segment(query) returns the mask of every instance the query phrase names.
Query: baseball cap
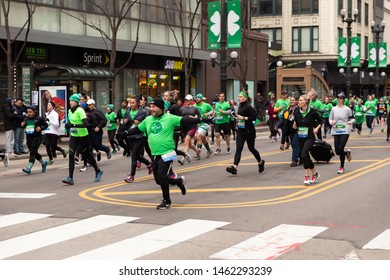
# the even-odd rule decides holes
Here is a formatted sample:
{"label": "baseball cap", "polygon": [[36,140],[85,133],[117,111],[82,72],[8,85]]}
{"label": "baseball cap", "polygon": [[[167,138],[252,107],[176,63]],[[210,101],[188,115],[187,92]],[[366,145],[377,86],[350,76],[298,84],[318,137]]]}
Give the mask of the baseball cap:
{"label": "baseball cap", "polygon": [[87,105],[95,104],[95,101],[92,99],[90,99],[87,101]]}
{"label": "baseball cap", "polygon": [[198,98],[202,99],[205,97],[200,93],[198,93],[198,95],[197,93],[195,97]]}
{"label": "baseball cap", "polygon": [[337,98],[345,99],[345,95],[344,92],[340,92],[337,96]]}
{"label": "baseball cap", "polygon": [[185,100],[193,100],[193,99],[192,95],[189,94],[185,96]]}

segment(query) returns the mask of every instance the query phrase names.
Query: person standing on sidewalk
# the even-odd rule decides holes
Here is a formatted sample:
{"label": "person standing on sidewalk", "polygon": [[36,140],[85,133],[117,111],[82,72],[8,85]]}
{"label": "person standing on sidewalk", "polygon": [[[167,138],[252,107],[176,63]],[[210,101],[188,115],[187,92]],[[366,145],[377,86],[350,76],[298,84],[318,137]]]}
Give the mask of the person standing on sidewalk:
{"label": "person standing on sidewalk", "polygon": [[75,153],[79,147],[81,152],[83,155],[93,167],[95,171],[95,177],[94,181],[96,182],[100,181],[103,171],[100,170],[95,159],[90,151],[88,143],[88,130],[87,128],[89,125],[86,114],[84,109],[79,106],[81,94],[72,94],[69,98],[70,108],[68,112],[68,117],[69,121],[64,127],[70,132],[69,147],[69,176],[63,179],[62,182],[69,185],[73,185],[74,183],[73,177],[74,173],[75,163]]}
{"label": "person standing on sidewalk", "polygon": [[28,166],[22,169],[23,172],[29,175],[31,174],[31,170],[36,160],[38,160],[42,165],[41,170],[43,174],[46,170],[48,162],[43,159],[39,152],[39,148],[42,142],[42,131],[49,127],[44,118],[40,117],[37,110],[36,106],[29,106],[27,110],[27,115],[21,123],[21,127],[25,130],[28,149],[29,147],[29,154],[30,152]]}
{"label": "person standing on sidewalk", "polygon": [[26,108],[23,103],[24,102],[20,99],[16,99],[14,106],[12,108],[13,113],[16,115],[16,121],[15,138],[14,149],[14,153],[18,155],[25,154],[29,153],[25,151],[24,150],[24,136],[25,132],[24,129],[21,124],[24,120],[26,115]]}
{"label": "person standing on sidewalk", "polygon": [[226,170],[229,173],[236,175],[238,165],[241,159],[241,155],[245,142],[246,142],[249,150],[254,156],[258,163],[258,172],[260,173],[264,172],[264,167],[265,161],[261,159],[260,153],[256,150],[255,145],[256,131],[254,125],[258,115],[255,110],[250,104],[251,100],[247,92],[239,92],[238,98],[239,102],[238,112],[233,115],[237,121],[237,129],[236,150],[234,158],[234,162],[233,166],[227,167]]}
{"label": "person standing on sidewalk", "polygon": [[12,98],[6,98],[3,107],[3,117],[5,133],[5,151],[8,156],[12,155],[12,156],[16,157],[17,156],[14,152],[14,144],[16,124],[16,115],[12,112],[12,108],[14,104],[14,102]]}

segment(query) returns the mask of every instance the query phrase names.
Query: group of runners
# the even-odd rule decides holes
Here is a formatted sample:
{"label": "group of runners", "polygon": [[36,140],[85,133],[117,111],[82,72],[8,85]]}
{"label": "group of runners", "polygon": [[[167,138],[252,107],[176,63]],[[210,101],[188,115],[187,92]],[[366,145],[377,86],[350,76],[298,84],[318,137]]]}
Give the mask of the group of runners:
{"label": "group of runners", "polygon": [[[236,147],[233,165],[226,168],[227,172],[236,176],[245,142],[258,163],[258,173],[265,171],[265,163],[255,145],[256,132],[255,127],[260,117],[251,104],[251,99],[244,90],[238,94],[238,105],[236,109],[226,102],[224,93],[220,93],[214,104],[208,104],[202,94],[186,95],[183,106],[178,106],[177,92],[168,91],[163,94],[163,98],[158,98],[148,101],[146,97],[134,97],[122,101],[120,109],[115,113],[113,104],[107,105],[104,121],[98,121],[103,115],[95,106],[94,101],[78,94],[71,95],[69,99],[70,106],[66,128],[70,134],[69,147],[69,175],[61,181],[69,186],[74,184],[74,171],[77,154],[81,154],[86,166],[93,166],[95,173],[94,182],[100,181],[103,172],[98,165],[100,150],[105,151],[108,159],[122,148],[124,156],[131,156],[130,172],[124,180],[128,183],[134,182],[137,168],[143,162],[147,167],[148,173],[154,175],[155,182],[161,187],[163,199],[156,209],[168,209],[171,205],[169,185],[179,186],[182,194],[186,195],[186,182],[184,176],[179,177],[173,170],[173,163],[176,159],[180,164],[193,161],[189,149],[194,151],[194,159],[200,160],[204,146],[207,158],[213,154],[217,155],[222,153],[221,144],[222,138],[226,143],[226,152],[230,154],[231,117],[236,121]],[[309,152],[316,138],[321,138],[321,130],[324,126],[324,139],[329,132],[334,136],[335,151],[340,157],[340,166],[337,173],[341,174],[345,172],[344,166],[345,160],[351,161],[351,152],[345,149],[350,132],[355,128],[360,133],[361,127],[359,111],[366,116],[367,126],[372,130],[369,123],[371,114],[376,114],[375,108],[379,110],[379,120],[386,116],[381,110],[388,111],[388,103],[385,110],[380,99],[375,106],[371,96],[364,104],[359,99],[351,109],[343,92],[334,99],[338,104],[329,106],[329,97],[323,103],[319,101],[313,89],[308,95],[295,96],[283,91],[281,100],[271,100],[268,109],[268,114],[276,119],[271,136],[275,140],[275,131],[281,130],[281,149],[292,147],[292,166],[304,165],[304,185],[315,184],[320,177],[315,168]],[[29,175],[36,159],[42,163],[42,172],[46,172],[47,163],[37,151],[41,140],[42,132],[48,128],[48,121],[38,116],[35,108],[29,108],[26,121],[23,125],[26,126],[27,142],[30,149],[29,166],[22,170]],[[208,140],[211,125],[214,126],[216,136],[215,151],[211,150]],[[111,149],[102,144],[102,131],[106,126]],[[181,133],[184,141],[183,150],[177,149]]]}

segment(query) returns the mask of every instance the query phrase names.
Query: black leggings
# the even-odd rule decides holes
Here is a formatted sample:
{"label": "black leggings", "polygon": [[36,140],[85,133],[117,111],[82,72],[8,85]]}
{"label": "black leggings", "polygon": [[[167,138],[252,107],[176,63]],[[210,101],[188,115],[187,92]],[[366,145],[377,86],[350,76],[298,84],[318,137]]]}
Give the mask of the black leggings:
{"label": "black leggings", "polygon": [[36,159],[37,160],[40,161],[42,158],[38,151],[41,144],[42,140],[41,136],[37,137],[28,137],[27,135],[27,145],[29,149],[29,162],[34,163]]}
{"label": "black leggings", "polygon": [[349,134],[343,134],[341,135],[334,135],[334,138],[335,152],[340,158],[340,166],[344,168],[345,159],[347,152],[344,150],[346,145],[349,138]]}
{"label": "black leggings", "polygon": [[162,156],[154,156],[152,161],[153,173],[155,181],[161,188],[163,196],[163,198],[167,203],[171,203],[169,186],[170,184],[174,185],[178,185],[179,182],[180,184],[181,179],[173,179],[169,177],[170,171],[172,168],[173,161],[164,162],[161,157]]}
{"label": "black leggings", "polygon": [[241,157],[241,155],[245,142],[247,142],[247,145],[249,150],[260,164],[261,158],[260,153],[256,150],[255,145],[255,138],[256,136],[255,132],[246,133],[242,134],[239,128],[237,132],[236,146],[236,150],[234,158],[234,165],[238,165],[240,161]]}
{"label": "black leggings", "polygon": [[136,172],[137,162],[138,161],[147,165],[151,164],[151,162],[146,159],[142,154],[143,154],[144,148],[146,141],[146,137],[143,137],[139,139],[132,139],[129,141],[129,145],[131,150],[132,157],[131,168],[130,176],[135,176]]}
{"label": "black leggings", "polygon": [[45,134],[45,139],[46,151],[48,156],[50,160],[54,160],[53,159],[54,154],[55,156],[56,150],[60,150],[61,152],[61,149],[58,149],[57,143],[58,141],[58,135],[54,134]]}
{"label": "black leggings", "polygon": [[372,125],[375,118],[374,116],[367,116],[366,114],[366,122],[367,128],[372,129]]}
{"label": "black leggings", "polygon": [[304,169],[312,169],[314,168],[314,164],[310,157],[309,153],[314,144],[315,140],[315,137],[310,137],[306,138],[298,138],[299,145],[301,153],[300,156],[301,160],[303,163]]}
{"label": "black leggings", "polygon": [[72,178],[74,173],[75,163],[74,159],[75,157],[75,153],[79,148],[80,150],[81,155],[82,153],[84,159],[88,159],[87,160],[93,167],[96,173],[100,171],[95,159],[90,151],[89,147],[88,146],[88,136],[78,137],[76,137],[70,136],[69,145],[69,177]]}
{"label": "black leggings", "polygon": [[115,139],[116,130],[115,129],[113,130],[108,130],[107,132],[109,141],[111,146],[113,150],[116,150],[118,143]]}
{"label": "black leggings", "polygon": [[173,137],[175,145],[175,150],[177,155],[184,156],[186,155],[184,151],[180,150],[177,149],[180,136],[180,131],[175,131]]}

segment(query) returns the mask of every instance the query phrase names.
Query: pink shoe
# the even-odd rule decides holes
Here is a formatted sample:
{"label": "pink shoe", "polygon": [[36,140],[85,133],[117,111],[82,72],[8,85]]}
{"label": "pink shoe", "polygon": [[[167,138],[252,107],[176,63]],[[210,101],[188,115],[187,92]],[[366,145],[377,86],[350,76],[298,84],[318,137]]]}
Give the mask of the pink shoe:
{"label": "pink shoe", "polygon": [[134,181],[134,177],[130,175],[128,177],[123,180],[128,183],[133,183]]}
{"label": "pink shoe", "polygon": [[141,162],[137,161],[137,165],[136,165],[138,169],[140,169],[142,164]]}
{"label": "pink shoe", "polygon": [[150,165],[147,165],[148,173],[150,176],[153,172],[152,164],[148,164]]}

